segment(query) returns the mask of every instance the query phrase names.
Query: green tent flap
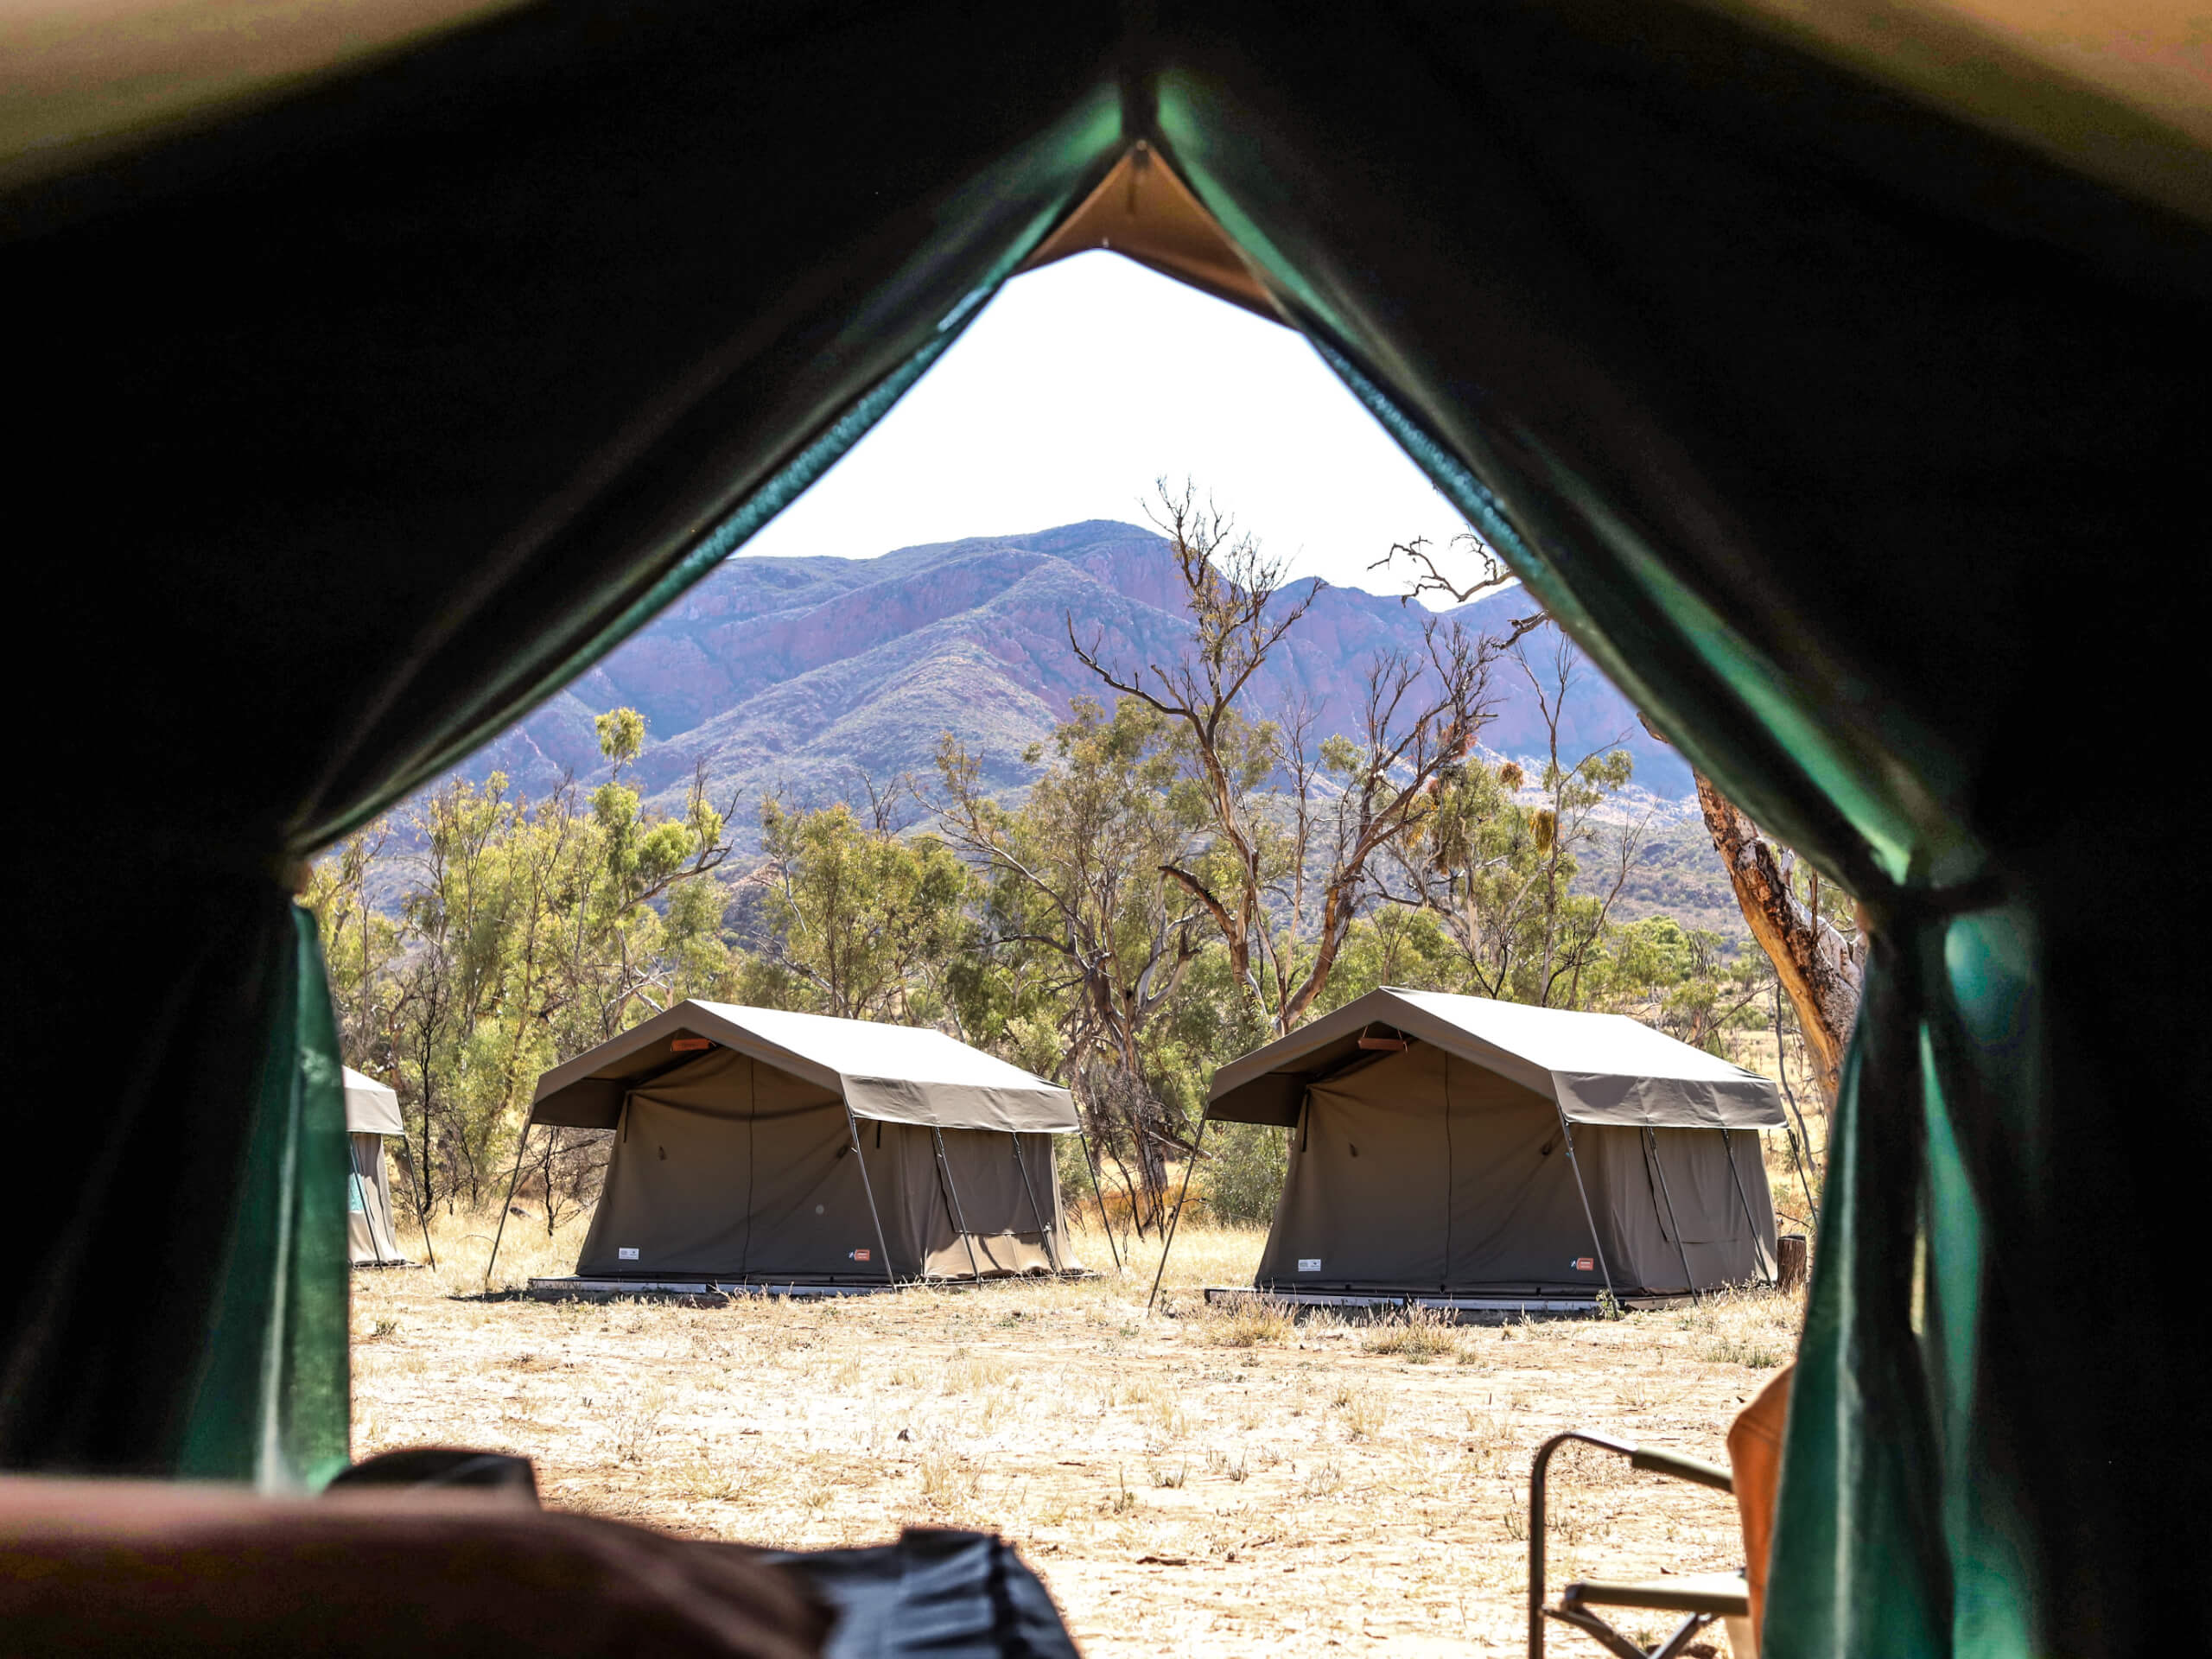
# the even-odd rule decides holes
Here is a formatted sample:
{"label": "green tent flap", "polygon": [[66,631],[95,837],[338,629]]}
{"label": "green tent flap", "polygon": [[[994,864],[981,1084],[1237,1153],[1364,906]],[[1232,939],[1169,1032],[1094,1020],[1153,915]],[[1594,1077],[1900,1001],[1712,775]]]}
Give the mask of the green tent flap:
{"label": "green tent flap", "polygon": [[338,1032],[315,918],[296,907],[290,918],[296,944],[296,974],[276,1000],[263,1074],[254,1100],[229,1243],[213,1306],[207,1351],[176,1462],[177,1473],[192,1478],[248,1479],[267,1491],[294,1491],[318,1487],[349,1461],[350,1425],[347,1210],[350,1171]]}

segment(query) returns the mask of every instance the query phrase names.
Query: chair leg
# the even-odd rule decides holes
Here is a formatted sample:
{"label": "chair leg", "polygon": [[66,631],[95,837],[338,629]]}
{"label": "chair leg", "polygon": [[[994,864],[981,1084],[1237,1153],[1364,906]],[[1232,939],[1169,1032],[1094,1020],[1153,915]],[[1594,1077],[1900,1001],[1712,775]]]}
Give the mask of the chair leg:
{"label": "chair leg", "polygon": [[1715,1616],[1708,1613],[1692,1613],[1662,1645],[1651,1650],[1650,1659],[1675,1659],[1694,1637],[1713,1621]]}
{"label": "chair leg", "polygon": [[1619,1659],[1676,1659],[1694,1637],[1716,1617],[1709,1613],[1691,1613],[1661,1644],[1648,1649],[1641,1647],[1603,1619],[1589,1612],[1546,1607],[1545,1616],[1580,1630]]}
{"label": "chair leg", "polygon": [[1650,1659],[1645,1649],[1631,1641],[1603,1619],[1586,1612],[1547,1607],[1543,1611],[1544,1616],[1568,1624],[1583,1631],[1619,1659]]}

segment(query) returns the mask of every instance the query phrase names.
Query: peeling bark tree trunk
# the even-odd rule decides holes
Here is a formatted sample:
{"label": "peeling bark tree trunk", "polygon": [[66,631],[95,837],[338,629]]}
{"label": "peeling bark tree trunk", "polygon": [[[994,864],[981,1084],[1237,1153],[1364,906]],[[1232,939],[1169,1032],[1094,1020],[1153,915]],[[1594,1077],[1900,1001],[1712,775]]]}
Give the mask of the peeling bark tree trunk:
{"label": "peeling bark tree trunk", "polygon": [[1724,797],[1701,772],[1694,772],[1699,801],[1711,838],[1727,870],[1738,906],[1757,942],[1769,957],[1796,1013],[1823,1098],[1833,1109],[1845,1047],[1858,1011],[1861,988],[1860,963],[1840,932],[1796,897],[1774,849],[1747,816]]}

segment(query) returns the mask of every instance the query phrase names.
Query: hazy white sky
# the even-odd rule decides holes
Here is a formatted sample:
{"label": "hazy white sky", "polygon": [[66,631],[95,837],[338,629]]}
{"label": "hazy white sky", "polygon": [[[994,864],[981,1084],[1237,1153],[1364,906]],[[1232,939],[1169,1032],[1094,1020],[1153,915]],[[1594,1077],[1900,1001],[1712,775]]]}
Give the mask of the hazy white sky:
{"label": "hazy white sky", "polygon": [[905,545],[1036,530],[1092,518],[1140,522],[1154,478],[1192,479],[1300,574],[1384,592],[1400,592],[1403,581],[1365,568],[1398,540],[1425,535],[1441,549],[1465,524],[1297,334],[1109,253],[1093,251],[1013,280],[932,371],[832,471],[741,550],[742,553],[870,557]]}

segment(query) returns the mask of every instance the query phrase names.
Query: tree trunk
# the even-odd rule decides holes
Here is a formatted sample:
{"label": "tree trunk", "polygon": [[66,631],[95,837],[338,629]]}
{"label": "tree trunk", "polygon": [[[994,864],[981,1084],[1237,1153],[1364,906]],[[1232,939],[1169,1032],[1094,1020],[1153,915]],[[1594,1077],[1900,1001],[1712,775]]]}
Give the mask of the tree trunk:
{"label": "tree trunk", "polygon": [[1713,842],[1726,868],[1740,909],[1756,940],[1770,961],[1796,1013],[1821,1092],[1832,1109],[1838,1090],[1843,1052],[1857,1013],[1860,995],[1860,965],[1838,931],[1796,899],[1773,848],[1746,815],[1725,798],[1701,772],[1694,772],[1700,808]]}

